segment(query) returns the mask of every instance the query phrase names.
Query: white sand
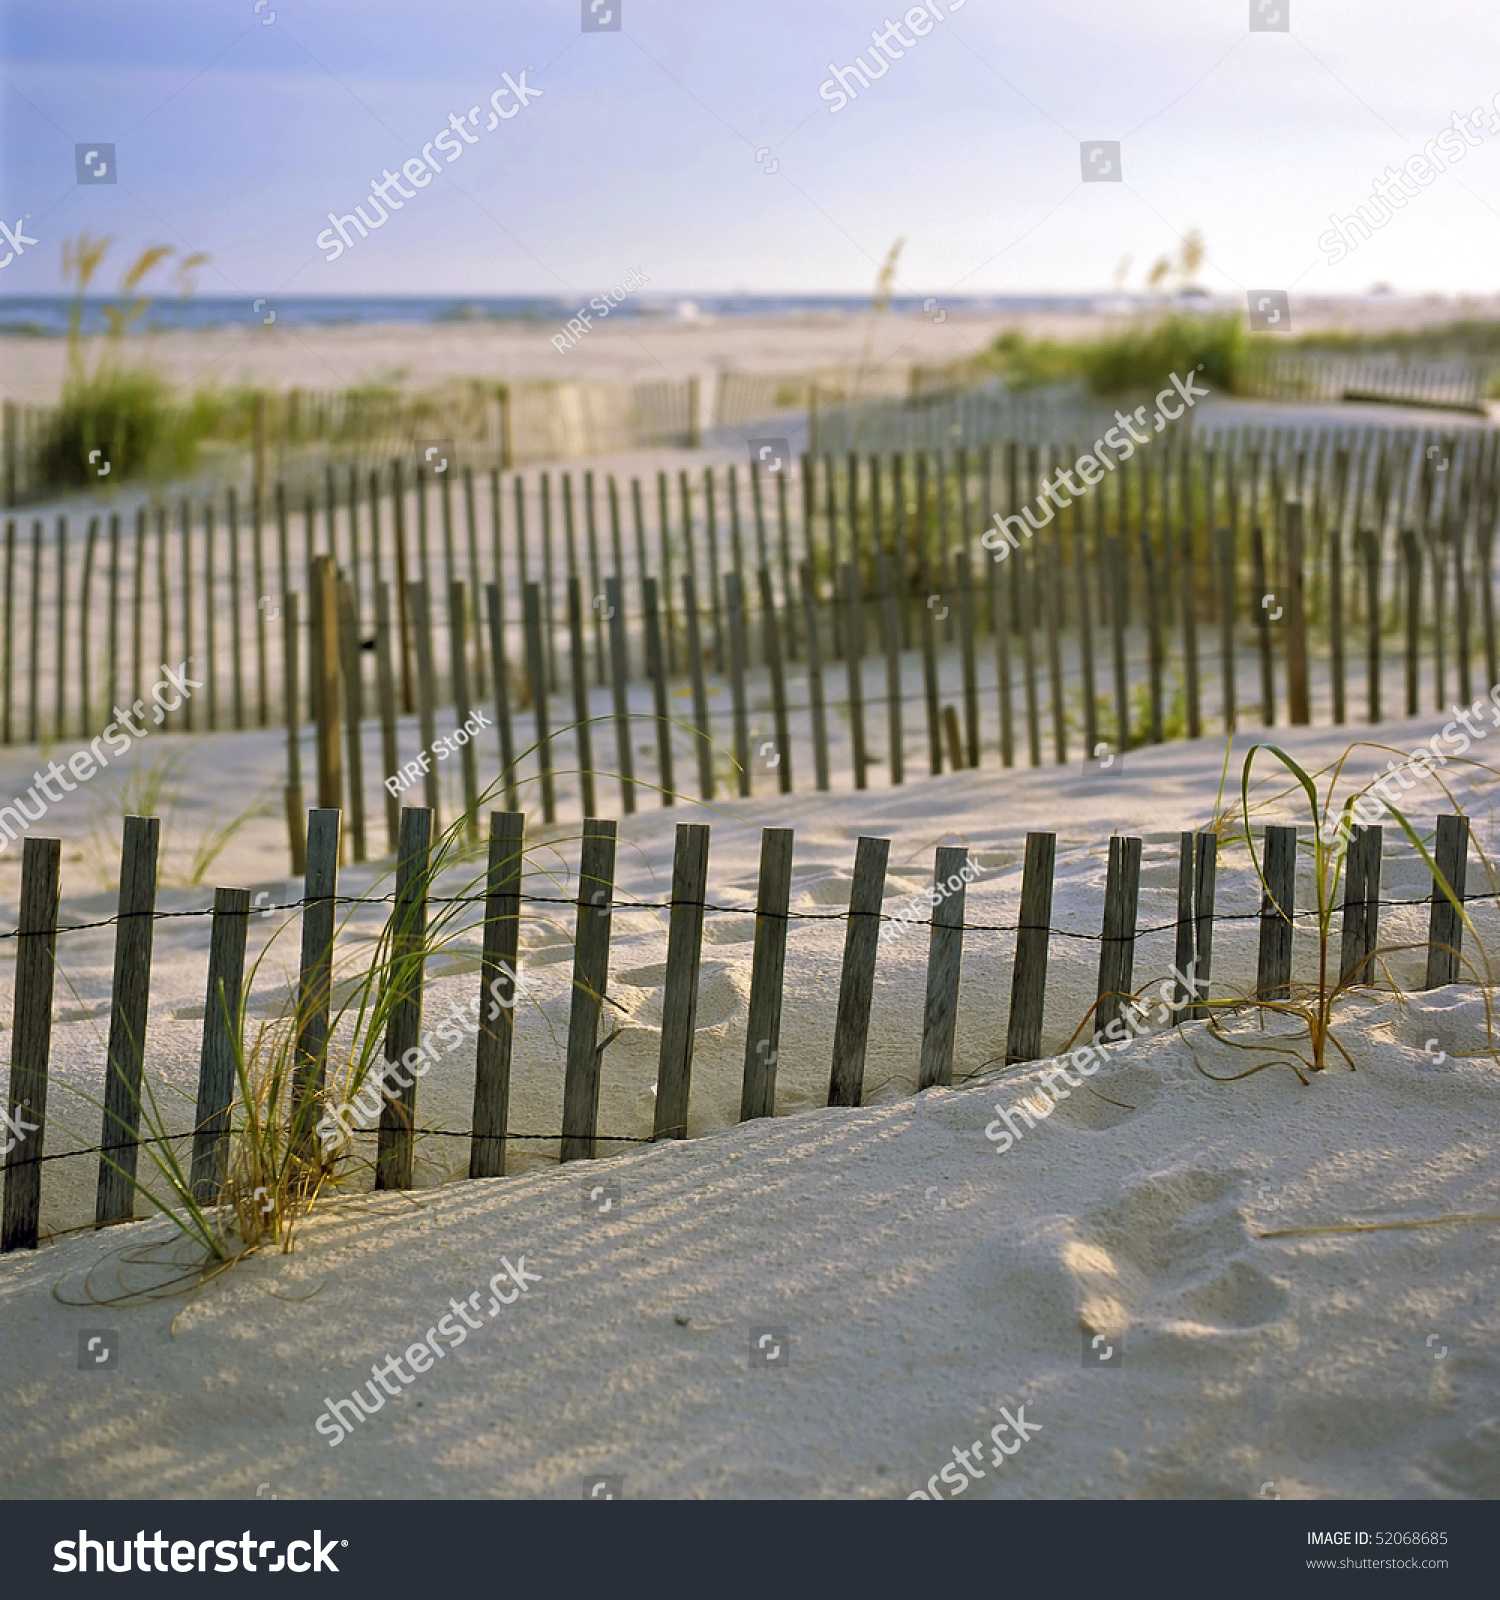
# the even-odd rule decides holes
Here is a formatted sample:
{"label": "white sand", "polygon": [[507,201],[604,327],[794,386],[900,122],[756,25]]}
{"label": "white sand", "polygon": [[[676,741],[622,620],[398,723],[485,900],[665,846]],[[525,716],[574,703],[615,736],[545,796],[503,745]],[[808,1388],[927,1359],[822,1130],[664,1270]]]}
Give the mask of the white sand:
{"label": "white sand", "polygon": [[[0,1495],[252,1496],[263,1482],[280,1496],[578,1496],[584,1473],[624,1473],[626,1496],[906,1496],[1019,1403],[1045,1431],[967,1495],[1034,1496],[1304,1496],[1492,1496],[1500,1492],[1495,1221],[1262,1239],[1265,1230],[1500,1213],[1496,1071],[1476,990],[1346,1001],[1339,1035],[1356,1060],[1302,1086],[1285,1067],[1216,1085],[1247,1058],[1206,1040],[1202,1023],[1138,1043],[1002,1156],[984,1135],[995,1109],[1034,1089],[1040,1068],[991,1084],[914,1095],[927,938],[915,929],[881,952],[864,1110],[823,1110],[842,923],[793,922],[775,1120],[736,1128],[751,919],[710,916],[689,1141],[634,1149],[592,1169],[552,1167],[547,1143],[512,1161],[513,1177],[335,1201],[302,1229],[295,1254],[251,1259],[193,1295],[128,1305],[82,1305],[84,1273],[111,1299],[124,1255],[170,1233],[158,1220],[2,1260]],[[1054,928],[1097,934],[1110,829],[1146,834],[1140,924],[1175,916],[1175,833],[1211,813],[1223,747],[1210,740],[1133,754],[1125,782],[993,768],[889,790],[734,801],[715,814],[709,884],[721,903],[750,899],[761,825],[797,828],[795,911],[840,909],[859,832],[893,839],[890,911],[929,880],[935,843],[966,841],[987,872],[968,892],[969,923],[1014,922],[1024,830],[1060,832]],[[611,992],[629,1016],[604,1058],[601,1132],[649,1133],[665,946],[665,916],[641,910],[615,916]],[[334,1450],[312,1427],[326,1399],[347,1394],[521,1253],[542,1281]],[[566,919],[554,930],[527,923],[525,968],[543,987],[520,1023],[512,1127],[557,1130],[569,952]],[[195,1079],[207,922],[189,918],[158,924],[149,1065],[186,1092]],[[1013,935],[970,933],[966,943],[954,1076],[990,1073],[1003,1045]],[[252,735],[192,741],[198,807],[278,781],[274,740]],[[664,899],[674,822],[703,815],[687,806],[621,824],[620,879],[625,894]],[[1053,936],[1046,1046],[1060,1049],[1092,998],[1097,944]],[[56,1115],[91,1133],[62,1086],[98,1087],[103,1051],[98,1019],[60,1022],[53,1046]],[[278,825],[267,819],[231,844],[208,881],[268,881],[284,868]],[[63,967],[94,1014],[107,996],[112,929],[65,939]],[[422,1121],[466,1127],[472,1068],[454,1059],[422,1080]],[[1254,920],[1216,930],[1216,994],[1254,983]],[[1258,898],[1241,848],[1220,859],[1219,913],[1253,912]],[[1421,864],[1388,831],[1384,894],[1413,900],[1423,892]],[[750,1329],[786,1326],[795,1342],[785,1373],[749,1368]],[[108,1327],[123,1341],[118,1372],[78,1372],[78,1333]],[[420,1145],[420,1182],[461,1174],[464,1142],[429,1138]],[[473,993],[472,957],[429,984],[429,1015]],[[1125,1336],[1122,1369],[1084,1370],[1085,1329]],[[1345,735],[1321,728],[1277,735],[1312,760],[1342,748]],[[1171,934],[1140,940],[1137,984],[1166,975]],[[91,1161],[49,1163],[44,1219],[70,1200],[58,1169],[77,1167],[91,1197]],[[582,1215],[584,1186],[616,1179],[622,1203],[607,1217]],[[1386,939],[1425,937],[1425,909],[1382,914]],[[575,824],[558,828],[560,865],[576,862]],[[112,909],[100,895],[67,903],[65,916]],[[1420,981],[1419,955],[1391,963],[1408,988]],[[269,975],[254,991],[253,1014],[276,1004]]]}

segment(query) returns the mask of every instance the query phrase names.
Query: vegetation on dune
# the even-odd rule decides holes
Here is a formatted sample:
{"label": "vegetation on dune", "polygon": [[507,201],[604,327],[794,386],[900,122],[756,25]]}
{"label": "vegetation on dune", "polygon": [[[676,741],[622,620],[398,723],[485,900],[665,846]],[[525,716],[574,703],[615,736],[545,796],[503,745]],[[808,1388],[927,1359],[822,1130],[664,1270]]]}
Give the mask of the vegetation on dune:
{"label": "vegetation on dune", "polygon": [[[109,327],[92,351],[82,332],[84,299],[113,241],[84,233],[63,243],[62,274],[75,288],[68,329],[66,374],[59,405],[49,418],[40,464],[49,482],[76,487],[96,483],[104,477],[165,476],[191,470],[198,442],[220,424],[224,402],[210,391],[199,391],[185,404],[178,402],[166,380],[150,366],[126,363],[124,352],[125,337],[147,311],[151,296],[138,292],[145,278],[177,252],[170,246],[150,246],[140,253],[121,276],[118,299],[103,308]],[[177,264],[176,279],[184,298],[193,292],[195,271],[209,259],[200,253],[183,257]]]}

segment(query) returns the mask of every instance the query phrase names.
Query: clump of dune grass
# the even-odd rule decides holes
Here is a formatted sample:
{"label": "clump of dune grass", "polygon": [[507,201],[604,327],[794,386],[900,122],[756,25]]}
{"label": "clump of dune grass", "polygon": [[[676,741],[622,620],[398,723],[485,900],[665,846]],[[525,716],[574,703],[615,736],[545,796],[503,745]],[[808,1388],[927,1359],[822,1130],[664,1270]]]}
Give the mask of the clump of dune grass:
{"label": "clump of dune grass", "polygon": [[[1288,792],[1305,794],[1313,827],[1308,849],[1312,858],[1318,967],[1316,984],[1292,982],[1288,998],[1207,1000],[1210,1032],[1218,1041],[1237,1049],[1268,1053],[1271,1057],[1224,1081],[1245,1077],[1278,1063],[1289,1066],[1304,1084],[1328,1067],[1330,1044],[1352,1071],[1355,1061],[1333,1033],[1336,1004],[1352,990],[1372,987],[1377,965],[1396,996],[1405,999],[1384,958],[1406,949],[1426,949],[1426,942],[1380,945],[1350,972],[1339,972],[1333,947],[1335,913],[1340,909],[1339,892],[1349,836],[1359,817],[1353,808],[1375,781],[1337,797],[1346,761],[1360,745],[1351,744],[1326,771],[1326,790],[1320,798],[1314,779],[1280,746],[1256,743],[1248,751],[1242,768],[1240,819],[1244,841],[1267,904],[1276,911],[1284,910],[1275,900],[1251,831],[1250,779],[1257,754],[1263,750],[1276,759],[1295,780]],[[1424,837],[1395,805],[1384,803],[1425,864],[1438,891],[1451,903],[1478,952],[1479,962],[1461,954],[1463,964],[1482,988],[1489,1045],[1495,1047],[1489,990],[1491,976],[1488,959],[1468,911],[1431,855]],[[1285,1016],[1295,1025],[1292,1035],[1258,1040],[1226,1032],[1225,1018],[1251,1004],[1262,1016]],[[1461,809],[1440,774],[1430,774],[1456,809]],[[1496,873],[1481,848],[1480,854],[1493,885]],[[1463,763],[1500,777],[1500,771],[1471,761]],[[1305,1033],[1306,1052],[1293,1045]],[[1382,751],[1395,747],[1371,745]]]}
{"label": "clump of dune grass", "polygon": [[[138,476],[167,477],[192,470],[199,440],[215,426],[217,409],[209,397],[196,398],[185,406],[178,403],[170,385],[152,366],[125,361],[126,338],[150,306],[150,296],[138,292],[144,279],[176,253],[175,246],[148,246],[127,267],[119,283],[119,298],[103,307],[108,327],[91,355],[82,330],[84,299],[113,241],[83,232],[63,245],[63,277],[75,286],[67,334],[67,359],[62,394],[47,422],[37,464],[45,482],[54,487],[83,487]],[[209,260],[199,252],[179,259],[176,278],[184,298],[192,293],[194,272]],[[98,463],[107,462],[109,473],[101,479]]]}

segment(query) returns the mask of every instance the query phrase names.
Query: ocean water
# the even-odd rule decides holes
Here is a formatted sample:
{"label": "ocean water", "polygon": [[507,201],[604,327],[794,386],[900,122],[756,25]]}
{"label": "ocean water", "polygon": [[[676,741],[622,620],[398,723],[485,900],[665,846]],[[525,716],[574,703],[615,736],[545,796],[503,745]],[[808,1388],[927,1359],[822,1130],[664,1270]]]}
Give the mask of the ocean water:
{"label": "ocean water", "polygon": [[[274,308],[277,324],[290,327],[490,321],[554,323],[573,314],[579,301],[543,296],[447,297],[350,296],[346,297],[202,297],[184,300],[167,296],[152,302],[138,327],[150,330],[192,330],[261,324],[267,307]],[[612,310],[611,315],[639,319],[751,318],[815,312],[860,312],[870,307],[866,296],[663,294],[637,293]],[[73,302],[66,296],[0,295],[0,336],[60,336],[65,333]],[[928,302],[954,312],[1090,312],[1099,304],[1098,296],[1034,296],[945,297]],[[83,329],[88,333],[102,332],[108,327],[103,308],[116,302],[112,296],[93,296],[84,301]],[[893,298],[894,312],[920,313],[925,309],[922,296]]]}

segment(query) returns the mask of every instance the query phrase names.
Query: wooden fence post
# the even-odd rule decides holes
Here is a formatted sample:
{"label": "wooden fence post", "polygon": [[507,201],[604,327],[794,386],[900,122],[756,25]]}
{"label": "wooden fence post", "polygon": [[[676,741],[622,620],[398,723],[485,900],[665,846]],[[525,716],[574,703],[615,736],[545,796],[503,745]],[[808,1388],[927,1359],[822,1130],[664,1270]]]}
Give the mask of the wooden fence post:
{"label": "wooden fence post", "polygon": [[243,888],[219,887],[215,892],[190,1177],[191,1193],[201,1204],[216,1205],[226,1179],[229,1142],[229,1114],[236,1081],[236,1045],[240,1029],[244,961],[251,893]]}
{"label": "wooden fence post", "polygon": [[686,1138],[700,973],[702,931],[705,912],[710,828],[702,824],[677,824],[674,854],[672,892],[653,1138]]}
{"label": "wooden fence post", "polygon": [[742,590],[738,570],[725,574],[726,603],[729,643],[729,669],[732,705],[734,752],[738,773],[738,793],[742,798],[751,795],[751,779],[747,704],[745,684],[746,646]]}
{"label": "wooden fence post", "polygon": [[1299,501],[1291,501],[1286,506],[1284,566],[1287,586],[1286,614],[1287,630],[1287,664],[1289,719],[1292,726],[1307,726],[1310,722],[1306,616],[1304,602],[1304,534],[1303,507]]}
{"label": "wooden fence post", "polygon": [[776,735],[775,751],[779,793],[785,794],[793,791],[792,757],[784,667],[773,585],[769,568],[761,565],[757,573],[762,612],[763,653],[770,679]]}
{"label": "wooden fence post", "polygon": [[511,1066],[518,990],[518,942],[524,848],[525,813],[493,811],[490,818],[489,856],[478,1019],[479,1023],[469,1176],[476,1178],[504,1176]]}
{"label": "wooden fence post", "polygon": [[615,821],[585,818],[580,859],[572,993],[567,1042],[560,1160],[591,1159],[595,1156],[602,1053],[610,1038],[600,1039],[600,1023],[607,987],[616,844]]}
{"label": "wooden fence post", "polygon": [[1295,897],[1297,831],[1294,826],[1268,825],[1265,831],[1262,869],[1265,880],[1261,901],[1261,923],[1256,994],[1259,999],[1282,1000],[1290,997]]}
{"label": "wooden fence post", "polygon": [[60,878],[61,840],[29,836],[23,842],[21,895],[17,930],[9,1105],[12,1144],[6,1153],[0,1253],[38,1247],[41,1164],[44,1149]]}
{"label": "wooden fence post", "polygon": [[1217,534],[1219,597],[1221,700],[1221,715],[1224,732],[1233,731],[1237,714],[1236,679],[1236,662],[1234,632],[1236,599],[1234,566],[1235,550],[1233,534],[1230,529],[1219,528]]}
{"label": "wooden fence post", "polygon": [[407,1058],[420,1047],[431,844],[437,821],[429,808],[406,807],[402,809],[395,900],[391,911],[386,1003],[389,1008],[384,1060],[400,1070],[407,1080],[404,1086],[379,1085],[383,1102],[378,1132],[375,1183],[376,1190],[411,1188],[417,1083],[415,1063]]}
{"label": "wooden fence post", "polygon": [[377,691],[381,725],[382,781],[386,819],[388,852],[394,854],[398,845],[400,807],[399,796],[389,786],[389,780],[397,776],[400,768],[396,706],[396,695],[392,644],[391,591],[389,582],[381,580],[375,586],[376,624]]}
{"label": "wooden fence post", "polygon": [[1400,543],[1403,562],[1405,618],[1405,708],[1407,717],[1418,715],[1420,708],[1420,649],[1422,560],[1420,543],[1414,530],[1407,527],[1400,532]]}
{"label": "wooden fence post", "polygon": [[1340,981],[1367,986],[1373,983],[1372,956],[1377,946],[1383,829],[1380,825],[1356,827],[1352,832],[1346,855],[1340,966]]}
{"label": "wooden fence post", "polygon": [[296,1016],[297,1029],[291,1138],[293,1143],[311,1149],[312,1132],[325,1083],[332,991],[332,970],[341,823],[341,812],[336,808],[317,808],[308,813],[307,864],[303,896],[300,969]]}
{"label": "wooden fence post", "polygon": [[570,683],[574,707],[575,731],[583,814],[587,818],[596,814],[588,678],[585,653],[581,603],[581,587],[577,575],[567,578],[567,597],[570,652]]}
{"label": "wooden fence post", "polygon": [[[1367,694],[1368,719],[1372,724],[1381,721],[1380,584],[1380,555],[1379,536],[1366,529],[1359,534],[1359,548],[1364,567],[1366,598]],[[1441,688],[1438,704],[1442,709]]]}
{"label": "wooden fence post", "polygon": [[934,875],[934,895],[941,896],[932,911],[918,1090],[938,1085],[950,1086],[962,953],[967,853],[963,847],[942,847],[937,848]]}
{"label": "wooden fence post", "polygon": [[106,1082],[95,1217],[96,1227],[132,1218],[141,1106],[141,1091],[153,940],[160,823],[156,817],[127,816],[124,821]]}
{"label": "wooden fence post", "polygon": [[868,782],[868,758],[867,754],[863,686],[864,632],[859,570],[855,562],[844,563],[841,573],[845,615],[844,640],[854,786],[856,790],[866,790]]}
{"label": "wooden fence post", "polygon": [[834,1034],[828,1105],[859,1106],[862,1102],[863,1081],[890,841],[862,835],[858,840],[850,896]]}
{"label": "wooden fence post", "polygon": [[[981,742],[975,635],[976,621],[970,555],[965,549],[955,554],[955,566],[960,612],[960,637],[963,685],[966,765],[972,769],[980,765]],[[1057,633],[1054,617],[1048,639],[1055,652]]]}
{"label": "wooden fence post", "polygon": [[618,576],[604,578],[606,602],[613,710],[615,724],[617,765],[622,809],[626,815],[635,813],[635,803],[632,740],[628,699],[627,664],[622,585]]}
{"label": "wooden fence post", "polygon": [[1045,997],[1056,846],[1056,834],[1029,832],[1026,837],[1018,931],[1013,970],[1010,1010],[1007,1027],[1006,1064],[1035,1059],[1039,1055]]}
{"label": "wooden fence post", "polygon": [[792,829],[763,829],[762,838],[740,1121],[773,1115],[789,908],[794,833]]}
{"label": "wooden fence post", "polygon": [[895,584],[892,563],[883,557],[880,562],[882,638],[886,667],[887,730],[889,782],[894,786],[904,783],[904,744],[902,690],[900,621],[895,592]]}
{"label": "wooden fence post", "polygon": [[306,867],[306,843],[300,736],[300,641],[299,596],[287,591],[282,598],[283,624],[283,685],[285,705],[287,746],[287,779],[284,795],[293,876],[301,876]]}
{"label": "wooden fence post", "polygon": [[527,581],[523,589],[523,612],[528,678],[533,707],[536,745],[540,770],[544,823],[551,824],[556,820],[556,810],[552,766],[551,738],[548,713],[546,668],[541,613],[541,589],[538,583]]}
{"label": "wooden fence post", "polygon": [[817,612],[816,581],[812,561],[806,560],[800,564],[800,586],[804,623],[804,634],[807,644],[808,691],[811,719],[816,788],[818,792],[827,792],[830,788],[826,713]]}
{"label": "wooden fence post", "polygon": [[490,633],[490,662],[500,756],[507,807],[513,811],[517,808],[516,758],[513,721],[509,689],[509,675],[504,646],[504,631],[501,588],[498,583],[488,583],[485,589],[487,616]]}
{"label": "wooden fence post", "polygon": [[[675,784],[673,762],[672,733],[661,631],[657,581],[645,576],[643,583],[646,671],[652,687],[658,763],[658,780],[663,808],[675,804]],[[690,649],[698,651],[699,675],[701,679],[701,640],[694,644],[697,634],[696,608],[689,608],[687,629]],[[711,764],[708,775],[711,783]]]}
{"label": "wooden fence post", "polygon": [[1099,956],[1095,1028],[1102,1031],[1121,1015],[1124,1001],[1133,994],[1133,970],[1142,848],[1141,838],[1117,835],[1110,838],[1102,936]]}
{"label": "wooden fence post", "polygon": [[[1461,981],[1463,919],[1435,877],[1432,893],[1425,988],[1431,989]],[[1439,815],[1434,858],[1438,872],[1461,904],[1465,897],[1470,821],[1467,815]]]}
{"label": "wooden fence post", "polygon": [[343,804],[343,776],[339,734],[340,717],[337,585],[337,572],[331,556],[316,556],[312,564],[311,636],[313,649],[311,665],[317,721],[318,803],[322,809],[338,809]]}
{"label": "wooden fence post", "polygon": [[465,836],[470,845],[478,844],[479,834],[476,736],[469,726],[472,710],[469,680],[467,633],[469,606],[467,590],[463,580],[454,579],[449,588],[449,626],[451,666],[456,724],[454,739],[462,732],[464,737],[460,745],[460,754]]}
{"label": "wooden fence post", "polygon": [[363,698],[361,678],[362,654],[354,592],[348,580],[340,575],[337,581],[338,625],[337,639],[346,708],[345,729],[348,776],[348,806],[353,859],[360,863],[367,858],[362,738]]}
{"label": "wooden fence post", "polygon": [[424,807],[433,813],[433,831],[441,833],[439,780],[433,748],[436,740],[436,688],[432,638],[430,591],[426,581],[409,584],[409,599],[413,624],[416,666],[416,684],[422,757],[424,761]]}

